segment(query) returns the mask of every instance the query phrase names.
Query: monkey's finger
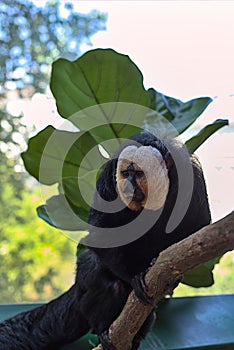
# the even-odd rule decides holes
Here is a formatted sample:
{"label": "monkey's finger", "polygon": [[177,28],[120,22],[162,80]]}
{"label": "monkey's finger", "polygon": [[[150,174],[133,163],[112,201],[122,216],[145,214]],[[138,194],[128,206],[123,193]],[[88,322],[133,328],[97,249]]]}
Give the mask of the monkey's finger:
{"label": "monkey's finger", "polygon": [[146,275],[143,273],[137,274],[139,275],[134,276],[131,282],[132,287],[138,299],[145,305],[150,305],[154,306],[152,296],[151,298],[148,294],[148,289],[145,283],[144,275]]}

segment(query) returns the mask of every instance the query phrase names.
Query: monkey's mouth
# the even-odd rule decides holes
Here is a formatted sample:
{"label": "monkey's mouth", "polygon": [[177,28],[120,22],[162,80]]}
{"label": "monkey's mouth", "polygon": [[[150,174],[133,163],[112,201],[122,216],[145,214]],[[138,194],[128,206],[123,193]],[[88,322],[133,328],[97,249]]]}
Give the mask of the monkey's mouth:
{"label": "monkey's mouth", "polygon": [[128,195],[127,198],[128,200],[133,201],[138,203],[142,202],[145,198],[145,196],[143,192],[139,189],[135,189],[134,193],[132,195]]}

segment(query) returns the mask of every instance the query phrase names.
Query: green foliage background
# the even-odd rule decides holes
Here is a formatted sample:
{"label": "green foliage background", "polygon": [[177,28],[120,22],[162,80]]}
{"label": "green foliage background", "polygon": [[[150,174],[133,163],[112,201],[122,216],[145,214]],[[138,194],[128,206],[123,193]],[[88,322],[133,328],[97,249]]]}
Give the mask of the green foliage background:
{"label": "green foliage background", "polygon": [[[72,4],[63,4],[58,0],[49,1],[44,5],[28,0],[0,0],[0,39],[1,43],[0,62],[0,167],[0,271],[0,303],[46,300],[51,299],[65,290],[73,282],[76,245],[59,231],[54,229],[39,219],[36,213],[36,209],[42,202],[40,191],[22,168],[22,161],[18,158],[25,146],[29,131],[23,123],[20,111],[14,115],[10,114],[8,108],[9,99],[29,100],[36,92],[45,93],[47,89],[50,76],[51,64],[55,59],[62,56],[75,59],[79,53],[80,44],[90,42],[90,38],[95,32],[105,29],[106,15],[96,11],[86,14],[79,14],[74,11]],[[66,6],[67,17],[61,17],[60,6]]]}
{"label": "green foliage background", "polygon": [[63,235],[61,232],[50,227],[37,217],[36,212],[36,208],[41,202],[41,195],[39,187],[31,192],[26,191],[22,194],[22,198],[16,198],[14,186],[10,183],[6,183],[1,197],[5,210],[0,212],[1,227],[0,232],[0,259],[1,263],[0,274],[0,303],[7,303],[45,300],[49,300],[64,291],[73,281],[74,277],[76,244]]}

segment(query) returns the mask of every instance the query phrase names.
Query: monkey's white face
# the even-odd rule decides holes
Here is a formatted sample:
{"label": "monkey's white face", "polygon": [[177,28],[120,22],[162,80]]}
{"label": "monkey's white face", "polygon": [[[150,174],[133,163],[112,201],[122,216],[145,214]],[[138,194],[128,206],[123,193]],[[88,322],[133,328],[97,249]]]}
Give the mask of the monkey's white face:
{"label": "monkey's white face", "polygon": [[155,148],[151,146],[143,146],[139,147],[133,146],[127,146],[121,153],[118,159],[116,176],[117,184],[117,188],[121,198],[126,205],[132,210],[137,211],[143,208],[151,210],[157,210],[163,207],[169,190],[169,181],[167,168],[164,160],[160,152]]}

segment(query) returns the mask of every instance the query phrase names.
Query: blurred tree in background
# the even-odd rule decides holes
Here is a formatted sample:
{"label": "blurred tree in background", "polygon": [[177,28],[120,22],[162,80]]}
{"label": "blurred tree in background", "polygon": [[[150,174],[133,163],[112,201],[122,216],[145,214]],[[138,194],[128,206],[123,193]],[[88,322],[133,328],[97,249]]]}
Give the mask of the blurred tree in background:
{"label": "blurred tree in background", "polygon": [[15,189],[14,184],[6,182],[4,190],[1,194],[1,202],[7,204],[1,207],[0,216],[1,223],[0,240],[0,257],[1,261],[0,274],[0,303],[7,303],[29,301],[48,300],[59,294],[69,286],[73,282],[74,278],[76,244],[51,227],[46,224],[36,216],[36,208],[41,202],[39,189],[34,190],[32,193],[25,191],[20,199],[15,196]]}
{"label": "blurred tree in background", "polygon": [[[1,226],[0,231],[0,303],[50,299],[65,290],[73,279],[73,270],[75,255],[76,245],[61,234],[41,221],[36,214],[36,208],[41,202],[38,189],[33,188],[29,189],[26,183],[27,176],[20,165],[19,154],[25,146],[25,140],[28,136],[26,128],[23,124],[20,112],[12,116],[9,112],[8,105],[10,101],[21,100],[28,100],[37,92],[45,93],[49,82],[51,63],[59,57],[74,59],[79,55],[81,43],[90,43],[90,37],[98,31],[105,29],[106,16],[94,10],[88,14],[82,14],[74,12],[72,4],[56,1],[49,1],[43,6],[37,6],[36,2],[25,0],[0,0],[0,41],[1,45],[0,60],[0,201],[1,208],[0,213]],[[58,271],[58,266],[62,268]]]}
{"label": "blurred tree in background", "polygon": [[[0,0],[0,40],[1,44],[0,63],[0,134],[1,138],[0,151],[6,151],[6,147],[4,148],[2,142],[6,143],[12,147],[17,137],[17,130],[21,136],[24,131],[20,121],[19,115],[15,118],[7,113],[7,101],[19,98],[28,99],[36,92],[45,92],[49,82],[51,63],[59,57],[65,57],[71,59],[75,59],[79,53],[79,48],[82,43],[90,43],[90,37],[99,30],[105,29],[105,15],[100,13],[95,10],[88,14],[79,14],[73,11],[73,5],[68,3],[63,4],[58,1],[48,1],[44,7],[39,7],[28,0]],[[23,140],[18,134],[18,142]]]}
{"label": "blurred tree in background", "polygon": [[49,69],[52,62],[60,56],[64,56],[70,59],[75,59],[79,53],[80,44],[90,42],[90,37],[99,30],[104,30],[105,16],[96,11],[93,11],[87,15],[73,12],[73,5],[68,3],[62,4],[58,1],[50,1],[43,7],[38,7],[33,3],[27,0],[0,0],[0,26],[1,54],[0,63],[1,67],[0,76],[0,80],[3,84],[2,88],[1,95],[5,94],[10,90],[16,89],[22,97],[30,95],[35,91],[44,92],[48,82],[49,76]]}

